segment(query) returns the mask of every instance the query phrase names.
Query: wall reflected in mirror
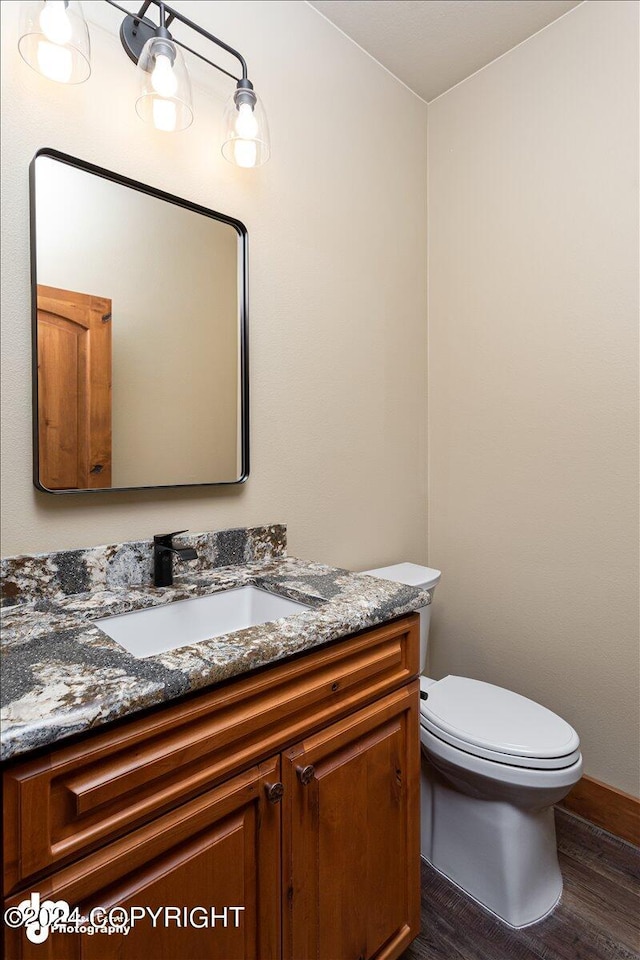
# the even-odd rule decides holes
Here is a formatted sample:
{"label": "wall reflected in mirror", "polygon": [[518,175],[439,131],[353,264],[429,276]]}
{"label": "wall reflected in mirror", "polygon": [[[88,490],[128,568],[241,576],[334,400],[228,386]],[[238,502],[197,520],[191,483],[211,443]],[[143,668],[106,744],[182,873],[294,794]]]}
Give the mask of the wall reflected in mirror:
{"label": "wall reflected in mirror", "polygon": [[245,305],[246,232],[239,222],[167,196],[51,151],[40,151],[32,165],[32,239],[34,262],[34,375],[36,379],[34,422],[34,479],[39,488],[56,492],[239,482],[248,474],[248,433]]}

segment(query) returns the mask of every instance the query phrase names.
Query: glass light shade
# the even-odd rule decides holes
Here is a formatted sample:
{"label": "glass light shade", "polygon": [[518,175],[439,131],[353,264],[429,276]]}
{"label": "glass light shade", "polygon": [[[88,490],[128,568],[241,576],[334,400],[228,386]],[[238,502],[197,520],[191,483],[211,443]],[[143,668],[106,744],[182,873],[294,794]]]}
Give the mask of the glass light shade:
{"label": "glass light shade", "polygon": [[36,2],[23,2],[21,6],[18,48],[21,56],[27,64],[46,78],[60,83],[77,84],[86,81],[91,74],[89,32],[82,10],[81,3],[74,0],[36,0]]}
{"label": "glass light shade", "polygon": [[238,102],[238,90],[230,98],[226,104],[223,119],[223,132],[222,153],[226,160],[241,167],[249,168],[258,166],[266,162],[270,156],[270,140],[267,119],[261,100],[253,94],[256,103]]}
{"label": "glass light shade", "polygon": [[168,39],[160,37],[152,37],[145,45],[138,61],[137,70],[138,93],[135,106],[139,117],[162,131],[173,132],[185,129],[192,123],[193,117],[190,78],[181,52],[175,43]]}

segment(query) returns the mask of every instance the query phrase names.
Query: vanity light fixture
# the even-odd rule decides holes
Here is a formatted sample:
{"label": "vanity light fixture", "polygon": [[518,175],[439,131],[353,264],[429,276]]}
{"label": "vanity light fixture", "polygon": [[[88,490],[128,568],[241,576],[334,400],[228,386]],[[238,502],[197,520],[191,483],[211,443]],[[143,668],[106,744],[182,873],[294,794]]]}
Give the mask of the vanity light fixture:
{"label": "vanity light fixture", "polygon": [[[186,129],[193,120],[190,79],[181,50],[185,50],[235,81],[237,86],[224,109],[222,155],[230,162],[245,168],[256,167],[266,162],[270,155],[270,138],[265,112],[249,78],[246,61],[240,53],[161,0],[146,0],[135,14],[113,0],[105,1],[126,15],[120,28],[120,39],[127,54],[137,67],[136,111],[142,119],[165,133]],[[18,45],[21,56],[35,70],[51,80],[66,83],[82,83],[91,73],[89,33],[80,3],[75,0],[36,0],[22,4],[20,37]],[[237,76],[175,38],[168,30],[173,21],[177,21],[228,53],[238,61],[242,76]],[[150,8],[157,8],[158,23],[147,15]]]}
{"label": "vanity light fixture", "polygon": [[[139,116],[162,131],[171,132],[185,129],[193,120],[189,77],[180,47],[236,81],[236,89],[229,99],[224,111],[222,152],[225,159],[242,167],[256,167],[267,161],[271,153],[267,120],[262,106],[249,79],[246,61],[239,52],[160,0],[146,0],[136,14],[132,14],[114,0],[106,1],[125,14],[120,30],[120,37],[126,53],[137,64],[138,86],[136,109]],[[236,76],[173,36],[168,30],[173,21],[177,21],[224,50],[238,61],[242,76]],[[158,9],[158,24],[146,15],[152,6]]]}
{"label": "vanity light fixture", "polygon": [[90,76],[90,43],[88,27],[83,15],[81,3],[70,0],[36,0],[21,4],[20,35],[18,47],[21,56],[28,65],[48,79],[61,83],[76,84],[84,82]]}

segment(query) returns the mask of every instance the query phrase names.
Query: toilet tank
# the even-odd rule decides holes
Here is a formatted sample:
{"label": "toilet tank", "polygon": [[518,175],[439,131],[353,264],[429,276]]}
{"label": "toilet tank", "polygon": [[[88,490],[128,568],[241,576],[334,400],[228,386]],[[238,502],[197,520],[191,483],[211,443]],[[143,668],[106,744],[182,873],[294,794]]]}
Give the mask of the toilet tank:
{"label": "toilet tank", "polygon": [[[389,566],[363,571],[364,574],[419,588],[429,590],[433,599],[434,592],[441,576],[441,571],[409,562],[405,562]],[[431,614],[431,604],[418,609],[420,617],[420,673],[424,672],[426,665],[428,638]]]}

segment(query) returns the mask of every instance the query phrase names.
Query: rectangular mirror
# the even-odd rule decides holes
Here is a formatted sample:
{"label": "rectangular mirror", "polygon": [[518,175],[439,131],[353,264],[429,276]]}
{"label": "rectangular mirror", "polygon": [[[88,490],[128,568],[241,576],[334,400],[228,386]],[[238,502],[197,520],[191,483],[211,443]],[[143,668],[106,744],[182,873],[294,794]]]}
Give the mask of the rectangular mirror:
{"label": "rectangular mirror", "polygon": [[247,331],[247,233],[241,222],[46,148],[36,154],[30,169],[32,260],[34,437],[34,484],[41,490],[57,494],[243,482],[249,473]]}

